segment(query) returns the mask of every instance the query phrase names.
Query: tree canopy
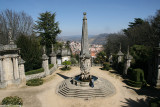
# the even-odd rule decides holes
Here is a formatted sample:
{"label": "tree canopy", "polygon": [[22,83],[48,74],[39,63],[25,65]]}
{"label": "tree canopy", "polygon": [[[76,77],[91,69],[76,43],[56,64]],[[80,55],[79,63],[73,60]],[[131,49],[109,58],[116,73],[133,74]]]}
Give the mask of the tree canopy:
{"label": "tree canopy", "polygon": [[42,37],[41,42],[42,45],[46,45],[47,47],[51,47],[51,44],[55,44],[56,43],[56,39],[57,35],[61,33],[61,30],[59,28],[59,23],[55,21],[55,19],[56,13],[51,14],[53,13],[50,12],[47,12],[47,10],[45,13],[41,13],[40,16],[40,18],[39,16],[37,22],[36,20],[37,24],[36,23],[35,28],[40,35]]}
{"label": "tree canopy", "polygon": [[15,40],[18,36],[22,34],[23,35],[27,35],[27,36],[32,34],[33,30],[34,23],[32,17],[27,14],[26,13],[22,11],[23,12],[16,12],[12,10],[7,9],[5,10],[0,12],[0,44],[7,44],[8,42],[8,33],[9,29],[12,29],[13,39]]}

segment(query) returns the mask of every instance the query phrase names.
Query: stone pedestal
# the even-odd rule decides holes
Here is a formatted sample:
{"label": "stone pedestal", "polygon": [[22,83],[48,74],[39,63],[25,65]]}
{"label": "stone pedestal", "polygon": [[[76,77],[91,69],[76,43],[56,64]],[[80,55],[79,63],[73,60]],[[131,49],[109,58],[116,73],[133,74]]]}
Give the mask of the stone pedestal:
{"label": "stone pedestal", "polygon": [[[20,49],[16,47],[18,46],[16,44],[15,46],[13,39],[12,41],[12,36],[11,31],[10,29],[8,34],[9,36],[9,44],[7,45],[0,45],[0,88],[7,88],[13,86],[18,86],[22,83],[21,78],[22,72],[20,71],[23,71],[23,80],[25,80],[24,67],[24,65],[21,66],[18,65],[18,62],[19,54],[18,54]],[[23,70],[21,69],[22,67],[23,66]]]}
{"label": "stone pedestal", "polygon": [[129,48],[128,46],[128,51],[126,56],[125,59],[125,63],[124,68],[123,75],[127,75],[127,71],[130,66],[131,61],[133,58],[129,53]]}
{"label": "stone pedestal", "polygon": [[54,67],[57,67],[57,59],[55,51],[54,53],[54,48],[52,43],[52,53],[50,54],[51,60],[51,64],[54,64]]}
{"label": "stone pedestal", "polygon": [[155,53],[154,67],[154,75],[152,77],[155,82],[156,87],[160,87],[160,46],[158,47],[157,47],[154,49]]}
{"label": "stone pedestal", "polygon": [[42,61],[42,66],[44,70],[46,76],[50,75],[50,72],[48,64],[48,59],[49,59],[47,55],[45,54],[43,54],[42,57],[43,63]]}
{"label": "stone pedestal", "polygon": [[26,83],[25,69],[24,66],[25,61],[20,57],[18,62],[19,66],[19,68],[20,76],[19,74],[21,81],[21,85],[23,85],[23,87]]}
{"label": "stone pedestal", "polygon": [[121,51],[121,45],[120,43],[120,48],[118,54],[117,52],[118,58],[118,63],[122,62],[123,61],[123,57],[124,55]]}
{"label": "stone pedestal", "polygon": [[[0,48],[0,88],[7,88],[11,86],[19,86],[21,83],[20,73],[18,63],[18,59],[19,57],[18,52],[19,50],[16,45],[12,44],[8,44],[10,45],[2,45]],[[24,76],[25,78],[25,75]]]}
{"label": "stone pedestal", "polygon": [[127,75],[127,71],[130,66],[131,60],[132,59],[125,59],[125,63],[123,75]]}

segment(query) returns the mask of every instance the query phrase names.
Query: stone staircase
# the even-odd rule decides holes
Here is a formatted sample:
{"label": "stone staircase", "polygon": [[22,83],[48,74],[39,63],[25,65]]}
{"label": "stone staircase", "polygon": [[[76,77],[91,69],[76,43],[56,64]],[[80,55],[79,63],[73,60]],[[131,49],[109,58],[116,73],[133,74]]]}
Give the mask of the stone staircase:
{"label": "stone staircase", "polygon": [[[107,83],[104,80],[99,82],[95,85],[96,86],[92,88],[88,86],[89,87],[84,87],[76,86],[71,84],[69,79],[67,80],[65,80],[59,85],[57,93],[65,97],[70,97],[83,98],[85,99],[99,97],[104,97],[109,96],[115,93],[115,89],[113,85],[111,83]],[[107,81],[108,82],[110,81]]]}

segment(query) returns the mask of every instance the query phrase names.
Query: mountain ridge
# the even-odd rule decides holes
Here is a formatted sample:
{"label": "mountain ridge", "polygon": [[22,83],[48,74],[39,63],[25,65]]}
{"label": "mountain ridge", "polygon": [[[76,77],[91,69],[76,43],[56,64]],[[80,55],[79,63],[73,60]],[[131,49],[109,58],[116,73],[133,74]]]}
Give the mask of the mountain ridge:
{"label": "mountain ridge", "polygon": [[[93,35],[88,35],[89,40],[89,44],[97,44],[104,45],[106,42],[106,37],[110,34],[106,33],[101,33],[103,34]],[[59,39],[61,39],[63,41],[75,41],[80,42],[81,40],[81,35],[73,35],[71,36],[60,36]]]}

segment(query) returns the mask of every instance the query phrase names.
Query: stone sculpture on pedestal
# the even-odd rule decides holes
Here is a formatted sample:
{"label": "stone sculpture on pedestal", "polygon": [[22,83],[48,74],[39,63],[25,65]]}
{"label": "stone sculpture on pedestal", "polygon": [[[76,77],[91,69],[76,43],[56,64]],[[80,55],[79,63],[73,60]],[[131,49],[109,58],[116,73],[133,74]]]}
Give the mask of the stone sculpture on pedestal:
{"label": "stone sculpture on pedestal", "polygon": [[[4,88],[12,86],[18,86],[25,82],[25,78],[24,63],[25,63],[24,61],[22,62],[23,59],[20,59],[19,53],[18,55],[20,49],[16,47],[18,46],[16,45],[15,45],[13,40],[12,39],[12,35],[11,30],[12,32],[11,28],[8,33],[9,39],[9,44],[5,45],[0,45],[0,88]],[[21,60],[19,64],[18,61],[20,60]]]}
{"label": "stone sculpture on pedestal", "polygon": [[[83,16],[84,14],[83,21],[82,34],[81,45],[80,62],[80,68],[81,72],[80,75],[77,75],[73,77],[66,79],[58,85],[56,92],[61,95],[66,97],[70,97],[85,98],[85,99],[99,97],[111,96],[112,95],[115,93],[115,88],[109,81],[102,78],[99,78],[90,74],[91,62],[91,57],[89,52],[88,39],[87,22],[86,14],[84,11]],[[94,83],[94,86],[95,87],[90,87],[93,86],[93,85],[90,84]]]}
{"label": "stone sculpture on pedestal", "polygon": [[122,62],[124,54],[121,52],[121,44],[120,42],[120,47],[119,51],[117,55],[118,55],[118,63]]}
{"label": "stone sculpture on pedestal", "polygon": [[127,71],[130,66],[131,61],[133,58],[129,53],[129,45],[128,47],[128,51],[126,56],[125,57],[125,64],[124,68],[123,75],[127,75]]}
{"label": "stone sculpture on pedestal", "polygon": [[49,75],[50,75],[50,73],[48,65],[48,59],[49,59],[47,55],[46,54],[46,49],[44,45],[43,48],[43,53],[42,57],[43,63],[42,61],[42,66],[44,69],[44,71],[46,76]]}
{"label": "stone sculpture on pedestal", "polygon": [[52,43],[52,53],[50,54],[51,58],[51,64],[54,64],[54,66],[57,66],[56,59],[57,61],[56,57],[56,53],[54,52],[54,48]]}
{"label": "stone sculpture on pedestal", "polygon": [[88,34],[87,23],[86,12],[84,12],[83,15],[84,15],[83,20],[82,31],[81,46],[80,61],[81,78],[81,80],[85,80],[90,79],[89,70],[90,72],[91,64],[91,57],[89,51],[88,38]]}

